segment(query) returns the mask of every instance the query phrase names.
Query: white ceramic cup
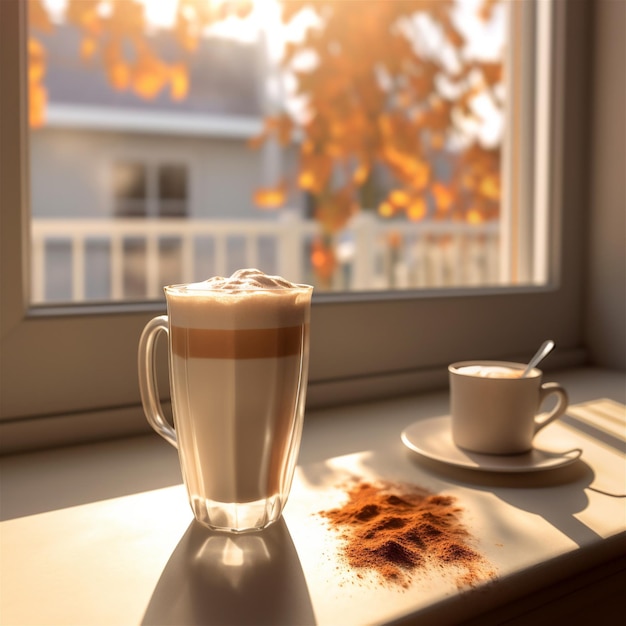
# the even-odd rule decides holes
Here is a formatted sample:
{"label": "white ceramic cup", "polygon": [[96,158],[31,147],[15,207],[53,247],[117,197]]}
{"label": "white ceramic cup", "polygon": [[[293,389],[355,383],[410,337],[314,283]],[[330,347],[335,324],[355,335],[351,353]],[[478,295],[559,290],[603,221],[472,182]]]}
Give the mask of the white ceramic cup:
{"label": "white ceramic cup", "polygon": [[[449,365],[450,403],[453,442],[459,447],[469,451],[487,454],[503,455],[523,453],[531,449],[535,435],[543,428],[564,414],[568,405],[568,395],[564,388],[554,382],[542,383],[542,372],[535,367],[527,377],[521,378],[526,365],[518,363],[495,361],[464,361]],[[549,413],[538,415],[544,400],[551,395],[557,396],[557,404]]]}
{"label": "white ceramic cup", "polygon": [[[145,414],[150,425],[178,451],[183,476],[192,510],[200,523],[212,529],[239,532],[259,530],[279,520],[289,494],[301,439],[308,373],[310,307],[312,287],[301,285],[273,290],[248,288],[243,291],[214,290],[186,285],[165,286],[168,314],[153,318],[145,327],[139,343],[139,383]],[[175,430],[166,421],[160,402],[155,372],[156,340],[161,333],[167,334],[170,371],[170,384]]]}

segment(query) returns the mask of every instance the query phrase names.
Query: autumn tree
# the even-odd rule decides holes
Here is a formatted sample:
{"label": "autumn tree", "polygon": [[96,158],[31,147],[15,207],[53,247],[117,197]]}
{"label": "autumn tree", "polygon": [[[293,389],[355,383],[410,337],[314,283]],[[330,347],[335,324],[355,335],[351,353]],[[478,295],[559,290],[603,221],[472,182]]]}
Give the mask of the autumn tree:
{"label": "autumn tree", "polygon": [[[256,203],[263,208],[281,208],[291,185],[307,192],[314,198],[314,215],[323,232],[312,248],[312,264],[321,282],[329,281],[337,267],[332,238],[359,209],[372,208],[383,218],[455,220],[477,223],[498,217],[500,193],[500,144],[486,145],[467,129],[473,122],[480,122],[475,104],[478,98],[488,98],[495,110],[503,109],[502,62],[473,59],[466,54],[466,40],[455,19],[456,0],[288,0],[281,2],[285,28],[301,11],[309,11],[311,24],[302,40],[288,42],[281,63],[283,72],[294,77],[296,88],[290,96],[305,104],[298,113],[286,109],[266,119],[263,133],[252,142],[254,148],[271,139],[285,146],[295,143],[300,153],[297,168],[290,177],[254,194]],[[188,55],[193,54],[205,28],[229,16],[248,17],[253,5],[251,0],[178,0],[174,32],[181,48],[178,60],[165,62],[149,42],[143,3],[133,0],[114,0],[104,12],[101,0],[67,0],[66,21],[79,27],[84,36],[78,53],[85,59],[99,58],[113,89],[131,90],[142,98],[153,98],[167,88],[173,99],[185,99],[189,86]],[[43,123],[45,106],[45,50],[34,36],[29,41],[31,125]],[[30,0],[30,22],[34,31],[54,28],[40,0]],[[491,21],[497,0],[482,0],[478,10],[483,21]],[[425,44],[424,30],[436,37],[436,46]],[[314,60],[303,67],[303,57]]]}
{"label": "autumn tree", "polygon": [[[316,17],[304,40],[288,45],[281,65],[296,78],[295,96],[306,102],[299,120],[287,111],[266,121],[264,133],[256,143],[271,139],[287,146],[297,128],[301,134],[299,166],[294,178],[298,186],[315,197],[315,217],[322,226],[323,235],[315,244],[313,263],[320,278],[329,280],[336,267],[333,237],[360,208],[376,208],[380,216],[388,218],[401,215],[410,220],[435,219],[461,220],[476,223],[498,217],[500,194],[500,145],[487,146],[467,132],[467,122],[479,119],[473,104],[478,96],[488,97],[495,108],[502,109],[502,64],[497,61],[480,61],[464,56],[466,41],[454,18],[454,0],[354,1],[284,1],[282,19],[287,25],[299,11],[310,10]],[[282,180],[275,190],[269,189],[258,200],[274,207],[281,202],[286,185]],[[425,46],[419,30],[427,28],[439,38],[437,48]],[[496,2],[485,0],[479,8],[481,20],[490,21]],[[311,67],[300,69],[299,62],[305,53],[316,60]],[[376,182],[386,174],[393,181],[381,196],[382,186]],[[433,165],[442,162],[439,174]]]}
{"label": "autumn tree", "polygon": [[[205,28],[230,16],[244,18],[251,12],[252,0],[224,0],[220,2],[209,0],[178,0],[173,30],[179,45],[179,59],[165,62],[151,43],[144,2],[137,0],[67,0],[64,17],[66,22],[79,28],[83,38],[77,53],[84,61],[97,60],[113,89],[133,92],[141,98],[152,99],[167,89],[173,101],[186,98],[189,89],[188,58],[197,48],[199,40]],[[53,31],[54,26],[42,0],[28,0],[30,36],[29,41],[29,115],[31,128],[44,124],[47,95],[45,85],[45,49],[37,34]]]}

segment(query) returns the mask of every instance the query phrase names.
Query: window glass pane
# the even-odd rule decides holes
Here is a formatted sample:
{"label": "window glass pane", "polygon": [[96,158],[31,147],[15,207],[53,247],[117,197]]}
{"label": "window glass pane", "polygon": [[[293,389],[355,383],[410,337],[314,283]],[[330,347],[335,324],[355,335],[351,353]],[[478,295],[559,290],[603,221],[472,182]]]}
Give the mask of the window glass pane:
{"label": "window glass pane", "polygon": [[145,217],[147,209],[147,184],[146,167],[141,163],[113,163],[113,184],[112,193],[114,200],[114,212],[116,217]]}
{"label": "window glass pane", "polygon": [[145,200],[146,196],[146,169],[144,165],[133,163],[116,163],[114,166],[114,187],[113,191],[116,198],[122,199]]}
{"label": "window glass pane", "polygon": [[186,217],[187,213],[187,168],[183,165],[163,165],[158,168],[158,191],[159,213],[159,217]]}
{"label": "window glass pane", "polygon": [[[533,244],[519,245],[519,219],[502,181],[519,176],[512,159],[504,170],[505,114],[514,97],[506,71],[507,37],[516,33],[509,3],[502,0],[457,0],[437,3],[378,0],[336,3],[208,0],[115,1],[37,0],[29,3],[29,72],[33,303],[160,298],[163,283],[199,280],[249,265],[330,291],[370,291],[512,284],[521,280],[510,257]],[[151,220],[149,231],[140,223]]]}
{"label": "window glass pane", "polygon": [[164,165],[159,168],[159,198],[166,200],[185,200],[187,196],[187,191],[186,170],[184,166],[168,165]]}

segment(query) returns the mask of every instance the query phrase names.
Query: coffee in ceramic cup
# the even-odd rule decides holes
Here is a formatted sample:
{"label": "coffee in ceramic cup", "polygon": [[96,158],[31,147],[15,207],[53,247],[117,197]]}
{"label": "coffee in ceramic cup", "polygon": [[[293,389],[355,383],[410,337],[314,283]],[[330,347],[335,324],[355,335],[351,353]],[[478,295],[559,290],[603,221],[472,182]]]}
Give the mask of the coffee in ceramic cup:
{"label": "coffee in ceramic cup", "polygon": [[[178,449],[182,472],[193,512],[199,522],[213,529],[241,532],[260,529],[274,522],[280,517],[291,487],[301,436],[308,374],[310,306],[313,287],[291,283],[279,277],[269,276],[257,270],[240,270],[228,278],[215,277],[204,282],[164,287],[168,314],[151,319],[142,333],[139,350],[139,377],[142,400],[148,421],[158,433]],[[175,431],[164,419],[154,381],[154,345],[160,331],[168,335],[170,385]]]}
{"label": "coffee in ceramic cup", "polygon": [[[457,446],[466,450],[480,453],[501,455],[523,453],[531,449],[535,435],[546,426],[564,414],[569,403],[566,390],[555,382],[542,383],[542,371],[535,367],[526,377],[522,377],[525,368],[524,364],[494,361],[466,361],[449,365],[450,399],[450,408],[452,423],[452,439]],[[556,406],[546,414],[538,414],[546,398],[553,395],[557,398]]]}

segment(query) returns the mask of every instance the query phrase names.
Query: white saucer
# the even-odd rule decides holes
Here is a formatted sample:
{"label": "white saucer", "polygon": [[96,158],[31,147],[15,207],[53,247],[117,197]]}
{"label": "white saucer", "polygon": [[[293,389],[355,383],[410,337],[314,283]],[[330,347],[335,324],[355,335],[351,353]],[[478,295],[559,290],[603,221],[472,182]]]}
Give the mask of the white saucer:
{"label": "white saucer", "polygon": [[475,453],[458,448],[453,442],[451,432],[451,417],[446,415],[418,421],[405,429],[401,436],[403,443],[411,450],[424,457],[450,465],[471,469],[494,472],[524,472],[539,471],[561,467],[574,462],[580,457],[582,450],[577,448],[562,452],[538,448],[534,448],[526,453],[500,456]]}

